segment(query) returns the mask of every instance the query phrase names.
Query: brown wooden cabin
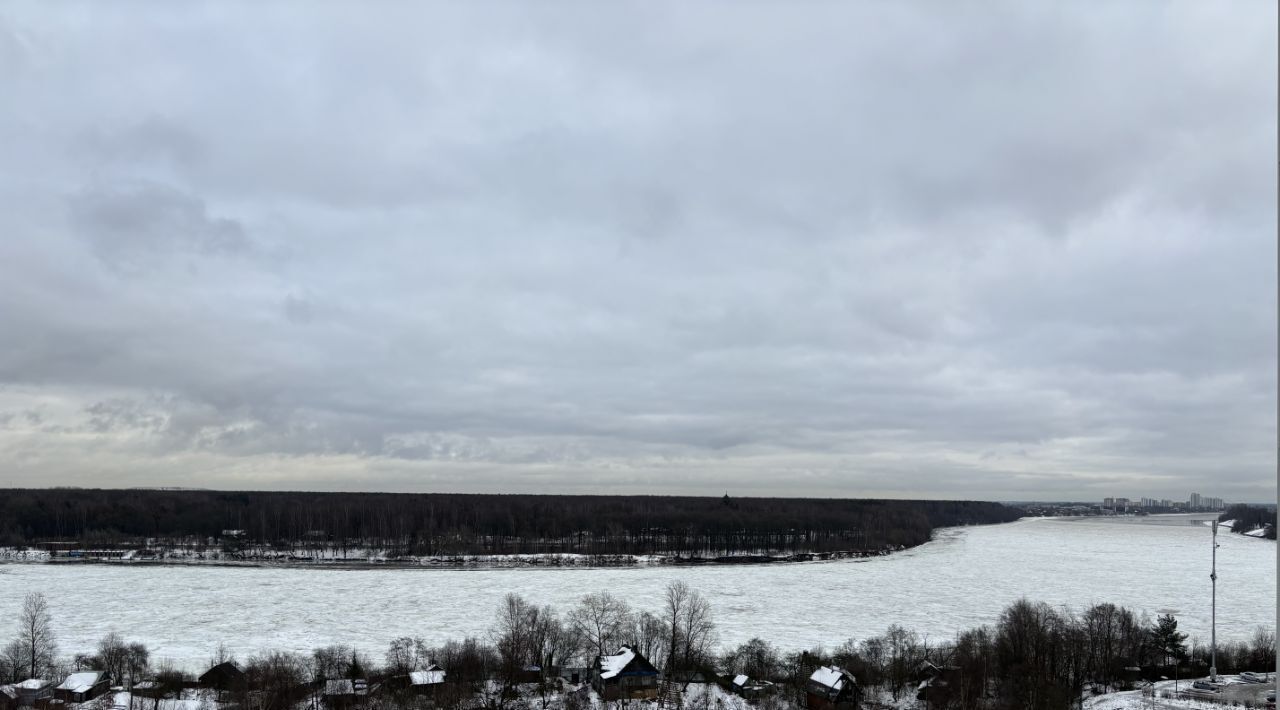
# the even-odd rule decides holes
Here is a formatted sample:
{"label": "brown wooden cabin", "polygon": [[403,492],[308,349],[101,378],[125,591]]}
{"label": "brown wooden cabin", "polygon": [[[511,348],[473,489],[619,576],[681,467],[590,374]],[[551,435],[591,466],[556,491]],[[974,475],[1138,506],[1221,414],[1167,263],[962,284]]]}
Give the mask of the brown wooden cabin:
{"label": "brown wooden cabin", "polygon": [[53,698],[54,692],[52,684],[48,680],[38,679],[29,679],[12,686],[17,690],[19,706],[34,707],[45,705]]}
{"label": "brown wooden cabin", "polygon": [[616,654],[598,657],[594,668],[592,684],[603,700],[640,699],[656,699],[659,691],[660,673],[643,655],[628,646],[622,646]]}
{"label": "brown wooden cabin", "polygon": [[223,692],[230,692],[244,689],[246,685],[246,675],[232,660],[215,665],[199,677],[197,682],[199,687],[213,689]]}
{"label": "brown wooden cabin", "polygon": [[808,710],[843,710],[857,707],[858,703],[859,691],[856,680],[852,674],[842,668],[833,665],[820,667],[812,673],[806,687],[806,703]]}
{"label": "brown wooden cabin", "polygon": [[69,675],[55,690],[54,694],[55,698],[66,703],[78,703],[88,701],[100,696],[109,690],[111,686],[111,678],[109,674],[103,671],[80,671]]}

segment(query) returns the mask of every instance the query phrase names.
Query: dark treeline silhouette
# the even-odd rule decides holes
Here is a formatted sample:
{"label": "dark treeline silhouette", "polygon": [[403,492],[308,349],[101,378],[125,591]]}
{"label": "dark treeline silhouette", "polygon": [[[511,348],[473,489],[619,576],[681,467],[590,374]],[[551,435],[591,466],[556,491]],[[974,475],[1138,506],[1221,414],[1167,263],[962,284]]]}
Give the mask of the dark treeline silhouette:
{"label": "dark treeline silhouette", "polygon": [[74,541],[88,546],[127,543],[141,539],[218,538],[227,530],[244,531],[242,542],[339,547],[379,547],[396,553],[418,555],[537,553],[716,555],[760,551],[790,552],[879,551],[928,542],[935,527],[1008,522],[1022,516],[1019,510],[990,502],[851,499],[844,500],[707,497],[255,492],[170,490],[0,489],[0,545],[20,545],[51,541]]}
{"label": "dark treeline silhouette", "polygon": [[1264,538],[1276,540],[1276,532],[1277,513],[1276,509],[1244,504],[1236,504],[1228,507],[1219,517],[1219,521],[1233,520],[1232,532],[1242,533],[1266,526]]}

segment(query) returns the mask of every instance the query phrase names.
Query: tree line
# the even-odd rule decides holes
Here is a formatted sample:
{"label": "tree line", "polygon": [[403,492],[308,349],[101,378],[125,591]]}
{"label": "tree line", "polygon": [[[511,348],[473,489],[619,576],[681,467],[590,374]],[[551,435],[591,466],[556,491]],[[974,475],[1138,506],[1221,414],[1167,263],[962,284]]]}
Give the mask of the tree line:
{"label": "tree line", "polygon": [[1235,504],[1228,507],[1219,517],[1219,521],[1233,520],[1231,530],[1235,533],[1245,533],[1265,526],[1266,531],[1264,535],[1266,539],[1276,540],[1276,534],[1277,512],[1275,508],[1266,508],[1259,506],[1252,506],[1245,504]]}
{"label": "tree line", "polygon": [[787,553],[846,551],[876,552],[926,543],[936,527],[1007,522],[1021,518],[1022,511],[993,502],[940,501],[641,496],[494,495],[64,489],[0,489],[0,546],[19,546],[51,541],[71,542],[87,547],[137,544],[141,541],[205,541],[231,530],[244,531],[233,543],[338,549],[375,547],[399,555],[508,554],[512,553],[647,554],[710,556],[758,552]]}
{"label": "tree line", "polygon": [[[585,667],[626,643],[670,677],[697,670],[722,685],[737,673],[772,683],[772,693],[761,702],[774,710],[804,706],[806,681],[817,667],[834,664],[851,671],[865,690],[881,690],[896,701],[916,692],[922,677],[941,679],[926,691],[927,708],[979,710],[1055,710],[1075,707],[1087,689],[1109,690],[1127,688],[1140,679],[1204,676],[1208,672],[1209,650],[1201,641],[1189,642],[1171,614],[1151,619],[1124,607],[1102,602],[1078,612],[1024,599],[1009,604],[991,624],[967,629],[942,642],[894,624],[883,635],[846,641],[833,648],[785,651],[758,637],[728,649],[720,649],[712,606],[701,593],[678,580],[667,585],[659,612],[634,611],[626,601],[606,591],[584,594],[573,607],[562,611],[509,593],[499,605],[488,634],[431,645],[414,636],[393,639],[380,659],[341,643],[317,648],[309,654],[280,651],[261,652],[239,662],[247,681],[229,700],[234,704],[270,710],[290,708],[332,679],[359,678],[383,682],[388,691],[369,701],[373,709],[417,708],[419,699],[393,680],[435,664],[447,670],[447,681],[434,697],[435,707],[512,708],[531,693],[548,694],[563,685],[552,669]],[[52,614],[42,594],[31,593],[21,611],[15,638],[0,650],[0,683],[31,677],[57,679],[75,669],[105,670],[126,687],[145,678],[171,694],[192,683],[192,676],[168,666],[153,667],[145,645],[110,632],[90,651],[60,658],[54,639]],[[1275,666],[1275,630],[1260,626],[1250,641],[1221,642],[1217,649],[1218,672],[1267,671]],[[208,661],[210,666],[235,659],[221,646]]]}

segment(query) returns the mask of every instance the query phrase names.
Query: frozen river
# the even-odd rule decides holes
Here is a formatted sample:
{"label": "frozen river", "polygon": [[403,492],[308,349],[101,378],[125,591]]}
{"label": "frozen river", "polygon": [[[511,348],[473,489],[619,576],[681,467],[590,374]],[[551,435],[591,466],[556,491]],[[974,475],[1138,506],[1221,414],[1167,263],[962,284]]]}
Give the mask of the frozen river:
{"label": "frozen river", "polygon": [[[657,611],[665,583],[680,578],[710,598],[723,645],[736,644],[756,635],[789,649],[867,638],[896,622],[938,640],[964,628],[993,622],[1003,607],[1021,596],[1079,610],[1093,602],[1109,601],[1155,615],[1158,610],[1176,609],[1181,629],[1207,641],[1210,615],[1210,530],[1171,516],[1118,519],[1031,519],[1003,525],[941,530],[931,543],[891,556],[862,560],[746,566],[475,570],[253,568],[194,566],[0,564],[0,641],[8,640],[24,594],[42,590],[50,601],[62,654],[87,651],[110,629],[148,644],[155,656],[192,671],[204,665],[220,641],[242,658],[264,648],[304,651],[331,643],[349,643],[380,658],[392,637],[420,636],[432,643],[486,632],[503,595],[514,590],[537,604],[552,604],[563,612],[583,593],[607,588],[636,608]],[[1218,638],[1246,639],[1259,624],[1274,627],[1276,588],[1275,543],[1231,534],[1219,534]]]}

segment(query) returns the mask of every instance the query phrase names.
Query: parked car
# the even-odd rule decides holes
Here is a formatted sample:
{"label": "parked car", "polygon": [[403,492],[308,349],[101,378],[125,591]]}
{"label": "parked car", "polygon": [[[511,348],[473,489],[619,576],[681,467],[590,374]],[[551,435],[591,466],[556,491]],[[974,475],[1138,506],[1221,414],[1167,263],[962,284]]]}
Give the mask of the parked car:
{"label": "parked car", "polygon": [[1264,683],[1269,681],[1266,673],[1242,672],[1240,675],[1240,679],[1245,682],[1252,683]]}
{"label": "parked car", "polygon": [[1216,692],[1220,689],[1218,686],[1207,681],[1197,680],[1192,683],[1192,688],[1205,691]]}

